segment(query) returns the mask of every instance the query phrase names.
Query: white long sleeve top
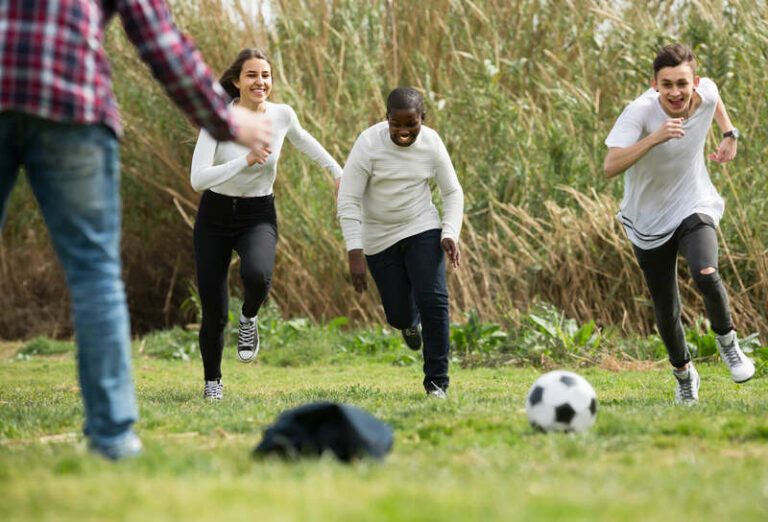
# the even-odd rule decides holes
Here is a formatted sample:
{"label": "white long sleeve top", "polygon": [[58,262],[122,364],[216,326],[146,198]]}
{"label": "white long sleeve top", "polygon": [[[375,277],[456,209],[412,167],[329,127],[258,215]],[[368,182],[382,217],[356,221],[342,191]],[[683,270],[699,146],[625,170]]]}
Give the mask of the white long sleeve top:
{"label": "white long sleeve top", "polygon": [[[432,229],[442,228],[441,238],[451,238],[458,244],[463,214],[463,192],[447,151],[439,135],[431,128],[423,126],[414,143],[407,147],[397,146],[390,138],[388,123],[384,121],[374,125],[362,132],[355,143],[344,168],[338,199],[338,215],[348,251],[363,248],[365,254],[372,255],[382,251],[404,238]],[[443,221],[433,202],[429,183],[434,177],[443,201]]]}
{"label": "white long sleeve top", "polygon": [[289,105],[266,102],[266,114],[272,121],[273,141],[270,146],[271,152],[264,164],[249,165],[246,158],[250,150],[234,142],[217,142],[205,129],[201,130],[193,155],[191,169],[191,184],[196,191],[210,190],[223,195],[242,197],[266,196],[272,194],[281,149],[286,137],[294,145],[322,167],[328,169],[336,179],[342,175],[342,169],[338,164],[314,137],[301,127],[295,112]]}

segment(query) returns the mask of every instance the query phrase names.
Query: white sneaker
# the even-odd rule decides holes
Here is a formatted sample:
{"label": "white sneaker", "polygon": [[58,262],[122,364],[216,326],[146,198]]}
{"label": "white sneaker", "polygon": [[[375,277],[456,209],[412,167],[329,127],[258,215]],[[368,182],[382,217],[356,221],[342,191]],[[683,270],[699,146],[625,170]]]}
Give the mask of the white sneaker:
{"label": "white sneaker", "polygon": [[259,350],[259,337],[257,316],[251,318],[247,318],[241,314],[239,326],[239,330],[237,352],[238,357],[241,362],[248,363],[254,360]]}
{"label": "white sneaker", "polygon": [[735,331],[731,330],[728,334],[717,336],[716,340],[721,359],[729,369],[734,382],[741,383],[748,381],[753,377],[755,370],[753,361],[745,355],[739,346]]}
{"label": "white sneaker", "polygon": [[217,400],[223,400],[223,385],[220,380],[215,380],[213,381],[205,381],[204,390],[204,399]]}
{"label": "white sneaker", "polygon": [[700,386],[700,380],[699,375],[693,364],[690,362],[687,369],[681,371],[674,369],[672,370],[673,374],[677,381],[675,393],[675,404],[691,405],[698,402],[698,394]]}
{"label": "white sneaker", "polygon": [[428,390],[427,393],[428,398],[441,399],[447,399],[447,394],[446,390],[438,386],[434,382],[430,382],[432,389]]}
{"label": "white sneaker", "polygon": [[142,454],[142,444],[138,436],[131,432],[125,437],[116,443],[108,445],[101,445],[89,440],[89,450],[106,458],[113,461],[136,457]]}

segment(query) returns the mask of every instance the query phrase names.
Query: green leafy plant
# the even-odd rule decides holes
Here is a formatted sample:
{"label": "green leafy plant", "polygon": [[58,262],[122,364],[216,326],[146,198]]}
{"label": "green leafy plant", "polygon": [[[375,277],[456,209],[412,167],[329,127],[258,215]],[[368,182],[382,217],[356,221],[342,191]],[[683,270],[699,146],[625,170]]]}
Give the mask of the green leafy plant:
{"label": "green leafy plant", "polygon": [[393,353],[400,350],[403,346],[400,336],[395,334],[390,330],[381,326],[375,329],[364,330],[353,335],[351,342],[346,343],[341,347],[343,351],[362,355],[366,355],[386,353]]}
{"label": "green leafy plant", "polygon": [[190,331],[177,327],[170,330],[154,332],[144,337],[139,344],[139,351],[143,354],[163,359],[187,361],[194,357],[199,353],[198,344],[197,332]]}
{"label": "green leafy plant", "polygon": [[502,330],[500,325],[495,323],[485,323],[481,322],[475,309],[466,314],[467,320],[465,324],[452,324],[450,327],[450,332],[451,343],[456,351],[461,352],[466,356],[476,352],[487,353],[491,352],[499,348],[508,339],[508,334]]}
{"label": "green leafy plant", "polygon": [[525,316],[525,322],[513,337],[514,353],[516,358],[532,363],[540,363],[546,359],[565,360],[575,357],[590,357],[597,354],[603,338],[593,319],[581,325],[575,320],[568,318],[551,304],[543,302]]}
{"label": "green leafy plant", "polygon": [[40,356],[55,355],[75,352],[75,344],[70,341],[58,341],[49,339],[45,337],[37,337],[22,347],[18,352],[18,354],[26,356]]}

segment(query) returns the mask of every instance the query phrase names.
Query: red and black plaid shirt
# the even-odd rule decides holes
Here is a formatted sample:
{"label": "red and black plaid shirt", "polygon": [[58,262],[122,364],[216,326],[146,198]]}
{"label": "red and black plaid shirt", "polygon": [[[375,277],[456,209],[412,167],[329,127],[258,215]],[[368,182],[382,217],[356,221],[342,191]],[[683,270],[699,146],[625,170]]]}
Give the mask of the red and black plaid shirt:
{"label": "red and black plaid shirt", "polygon": [[227,99],[191,39],[180,33],[174,25],[164,0],[0,0],[0,111],[19,111],[55,121],[86,124],[105,123],[120,136],[122,131],[112,88],[110,66],[102,44],[105,25],[115,13],[119,14],[128,37],[172,99],[194,122],[203,127],[219,140],[233,139],[235,129],[227,108]]}

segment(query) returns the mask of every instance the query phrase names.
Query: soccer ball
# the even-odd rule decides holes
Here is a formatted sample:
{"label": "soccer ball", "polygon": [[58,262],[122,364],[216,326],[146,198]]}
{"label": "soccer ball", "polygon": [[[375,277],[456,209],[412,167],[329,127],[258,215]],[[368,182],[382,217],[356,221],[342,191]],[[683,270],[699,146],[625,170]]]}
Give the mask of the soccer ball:
{"label": "soccer ball", "polygon": [[592,426],[596,419],[597,404],[595,391],[586,379],[572,372],[557,370],[540,376],[532,385],[527,395],[526,404],[527,417],[532,427],[537,430],[547,432],[555,431],[566,432],[580,432],[586,430]]}

